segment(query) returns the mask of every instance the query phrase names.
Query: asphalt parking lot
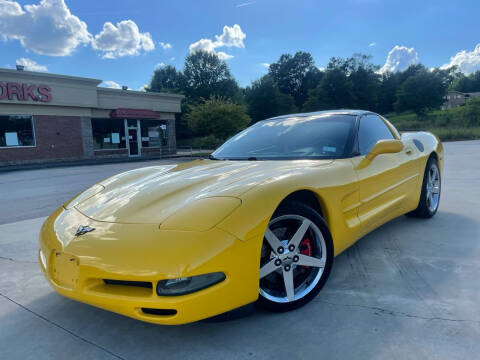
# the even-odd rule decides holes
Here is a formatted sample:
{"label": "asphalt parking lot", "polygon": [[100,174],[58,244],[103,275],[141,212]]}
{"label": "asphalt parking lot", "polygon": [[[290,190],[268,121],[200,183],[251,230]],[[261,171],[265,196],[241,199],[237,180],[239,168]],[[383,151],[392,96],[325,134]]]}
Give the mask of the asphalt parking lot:
{"label": "asphalt parking lot", "polygon": [[425,220],[403,217],[393,220],[362,239],[351,248],[336,258],[331,276],[325,288],[313,302],[294,312],[279,314],[268,313],[258,310],[243,318],[222,322],[202,322],[172,327],[147,324],[64,298],[53,291],[43,277],[36,260],[38,230],[46,216],[60,204],[87,186],[114,173],[133,168],[152,165],[158,162],[120,164],[59,168],[0,173],[0,294],[0,359],[214,359],[467,359],[479,358],[480,345],[480,141],[445,143],[446,163],[439,211],[433,219]]}

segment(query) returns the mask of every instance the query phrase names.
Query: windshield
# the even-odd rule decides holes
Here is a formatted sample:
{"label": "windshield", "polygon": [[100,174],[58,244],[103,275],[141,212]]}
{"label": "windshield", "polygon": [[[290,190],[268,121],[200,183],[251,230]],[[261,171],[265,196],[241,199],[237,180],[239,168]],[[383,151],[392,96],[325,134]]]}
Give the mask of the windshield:
{"label": "windshield", "polygon": [[225,143],[211,155],[214,159],[229,160],[294,159],[328,159],[345,157],[349,155],[353,140],[353,133],[355,122],[355,115],[319,115],[307,117],[294,117],[266,120],[259,122],[239,133]]}

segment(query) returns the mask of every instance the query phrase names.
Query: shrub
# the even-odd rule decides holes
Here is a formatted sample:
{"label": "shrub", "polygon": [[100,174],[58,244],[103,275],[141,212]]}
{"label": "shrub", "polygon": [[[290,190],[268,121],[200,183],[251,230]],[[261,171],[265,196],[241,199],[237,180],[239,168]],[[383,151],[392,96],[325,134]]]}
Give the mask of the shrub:
{"label": "shrub", "polygon": [[213,135],[209,135],[207,136],[199,137],[181,140],[177,142],[177,146],[180,147],[187,147],[207,149],[215,149],[219,147],[223,142],[223,141],[217,138]]}
{"label": "shrub", "polygon": [[235,104],[231,101],[216,97],[213,97],[203,103],[191,107],[187,116],[187,120],[190,127],[195,133],[201,136],[205,136],[212,135],[218,139],[224,140],[245,128],[250,122],[250,117],[247,115],[245,106]]}

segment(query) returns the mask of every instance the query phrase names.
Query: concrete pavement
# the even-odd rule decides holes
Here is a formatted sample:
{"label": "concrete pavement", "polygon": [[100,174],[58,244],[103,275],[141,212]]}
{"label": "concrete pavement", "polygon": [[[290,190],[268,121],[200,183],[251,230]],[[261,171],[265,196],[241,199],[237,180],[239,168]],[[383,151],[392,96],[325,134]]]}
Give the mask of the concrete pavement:
{"label": "concrete pavement", "polygon": [[179,159],[154,160],[139,162],[129,162],[98,165],[88,165],[65,167],[48,168],[0,173],[0,198],[2,202],[0,209],[0,224],[8,223],[48,215],[66,201],[79,192],[101,180],[121,172],[141,167],[175,163],[189,160],[187,158]]}
{"label": "concrete pavement", "polygon": [[64,298],[54,292],[45,281],[36,261],[37,235],[45,216],[61,203],[86,186],[114,173],[125,170],[122,166],[140,167],[142,164],[115,164],[87,167],[47,169],[0,174],[0,272],[0,359],[186,359],[290,359],[294,358],[311,359],[467,359],[476,358],[480,352],[480,299],[479,279],[480,269],[480,141],[446,143],[446,164],[439,212],[433,219],[425,220],[403,217],[393,220],[362,239],[351,248],[336,258],[331,276],[325,288],[313,302],[298,310],[283,314],[274,314],[257,310],[250,316],[238,320],[216,323],[202,322],[174,327],[158,326],[137,321]]}

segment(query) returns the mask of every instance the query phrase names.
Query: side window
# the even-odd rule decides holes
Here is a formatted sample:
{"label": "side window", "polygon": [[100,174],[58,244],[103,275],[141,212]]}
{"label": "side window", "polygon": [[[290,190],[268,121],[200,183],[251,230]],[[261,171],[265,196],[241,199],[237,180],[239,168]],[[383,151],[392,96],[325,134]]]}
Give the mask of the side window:
{"label": "side window", "polygon": [[383,121],[378,116],[374,115],[367,115],[360,118],[360,123],[358,136],[359,150],[360,154],[363,155],[368,154],[369,152],[378,140],[387,139],[394,139],[393,134]]}

